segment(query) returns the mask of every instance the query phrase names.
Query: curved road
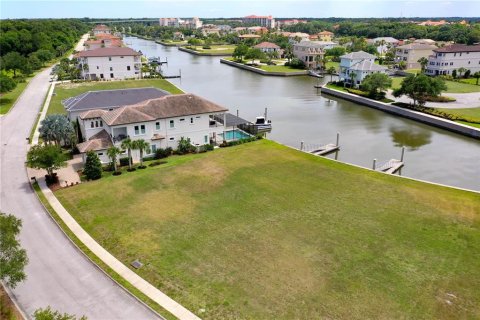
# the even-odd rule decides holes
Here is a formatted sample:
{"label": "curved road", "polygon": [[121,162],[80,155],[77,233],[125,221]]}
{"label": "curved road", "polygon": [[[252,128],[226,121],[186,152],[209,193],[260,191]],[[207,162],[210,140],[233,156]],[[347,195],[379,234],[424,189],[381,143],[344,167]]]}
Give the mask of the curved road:
{"label": "curved road", "polygon": [[37,308],[50,306],[57,310],[79,316],[84,315],[90,320],[97,319],[158,319],[156,314],[132,297],[92,264],[83,254],[76,249],[46,213],[30,187],[24,165],[28,148],[27,139],[49,86],[50,67],[33,78],[13,109],[6,116],[0,117],[0,211],[7,213],[11,213],[24,221],[20,236],[21,245],[28,251],[29,263],[26,268],[27,280],[20,284],[13,290],[16,300],[27,315],[31,315]]}

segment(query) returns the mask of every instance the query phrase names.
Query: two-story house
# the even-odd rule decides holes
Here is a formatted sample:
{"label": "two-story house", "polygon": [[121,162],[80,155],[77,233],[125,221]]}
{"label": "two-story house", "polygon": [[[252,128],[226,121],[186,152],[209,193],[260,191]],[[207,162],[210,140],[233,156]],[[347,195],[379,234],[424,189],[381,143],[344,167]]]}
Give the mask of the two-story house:
{"label": "two-story house", "polygon": [[96,26],[95,26],[92,31],[94,36],[98,34],[112,34],[112,29],[107,26],[103,24],[101,24]]}
{"label": "two-story house", "polygon": [[318,40],[323,41],[332,41],[334,35],[335,34],[329,31],[322,31],[317,34]]}
{"label": "two-story house", "polygon": [[340,80],[350,84],[356,87],[360,85],[364,78],[370,74],[375,73],[386,73],[387,68],[379,65],[375,63],[376,56],[362,51],[352,52],[346,55],[340,56],[340,72],[339,74]]}
{"label": "two-story house", "polygon": [[463,68],[470,71],[472,74],[476,72],[480,71],[480,45],[472,45],[455,44],[439,48],[433,50],[433,54],[428,59],[428,63],[426,71],[426,75],[452,75],[453,70],[457,70]]}
{"label": "two-story house", "polygon": [[401,61],[405,62],[407,69],[419,69],[421,66],[418,60],[423,57],[428,58],[432,54],[434,49],[438,48],[434,45],[425,44],[419,43],[412,43],[396,47],[395,62],[399,63]]}
{"label": "two-story house", "polygon": [[261,51],[265,53],[272,52],[280,52],[281,48],[277,45],[275,43],[267,42],[262,42],[258,44],[253,47],[261,50]]}
{"label": "two-story house", "polygon": [[320,67],[320,62],[323,58],[324,54],[324,50],[332,48],[338,44],[332,42],[316,41],[303,41],[293,45],[293,52],[294,56],[304,62],[305,65],[310,69],[314,69]]}
{"label": "two-story house", "polygon": [[[143,101],[162,97],[169,94],[169,92],[156,88],[150,87],[146,87],[140,88],[117,89],[109,90],[89,91],[61,101],[63,105],[70,121],[76,121],[81,114],[91,110],[101,110],[110,111],[121,106],[135,104]],[[84,137],[94,135],[96,132],[89,134],[82,132]],[[88,125],[84,126],[88,129],[96,127],[92,124],[92,126]]]}
{"label": "two-story house", "polygon": [[105,80],[118,79],[141,78],[141,53],[127,47],[112,47],[108,48],[99,48],[92,50],[88,50],[77,53],[74,57],[78,59],[78,66],[80,70],[82,78],[92,80]]}
{"label": "two-story house", "polygon": [[[159,148],[171,147],[176,148],[181,138],[190,138],[192,145],[202,145],[214,143],[218,136],[222,135],[225,128],[223,124],[215,120],[219,118],[224,119],[223,123],[226,123],[225,116],[227,109],[203,98],[192,94],[182,94],[178,95],[168,95],[160,98],[152,99],[131,105],[120,107],[110,111],[100,110],[90,110],[80,115],[81,125],[87,126],[97,122],[100,127],[88,140],[77,145],[78,150],[84,154],[89,151],[97,152],[102,163],[110,162],[106,154],[108,148],[114,145],[120,147],[123,140],[128,137],[133,140],[143,139],[149,143],[151,155]],[[134,161],[139,161],[139,152],[134,150],[132,156]]]}

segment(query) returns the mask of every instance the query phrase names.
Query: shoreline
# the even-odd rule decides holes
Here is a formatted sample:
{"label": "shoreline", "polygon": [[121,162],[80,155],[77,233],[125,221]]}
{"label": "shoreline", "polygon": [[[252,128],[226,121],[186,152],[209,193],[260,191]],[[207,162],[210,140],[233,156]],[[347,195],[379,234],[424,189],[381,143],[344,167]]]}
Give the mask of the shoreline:
{"label": "shoreline", "polygon": [[295,72],[272,72],[249,66],[232,61],[231,61],[224,59],[220,59],[220,63],[222,63],[235,67],[267,76],[279,76],[283,77],[296,76],[308,76],[309,74],[308,70],[301,71]]}

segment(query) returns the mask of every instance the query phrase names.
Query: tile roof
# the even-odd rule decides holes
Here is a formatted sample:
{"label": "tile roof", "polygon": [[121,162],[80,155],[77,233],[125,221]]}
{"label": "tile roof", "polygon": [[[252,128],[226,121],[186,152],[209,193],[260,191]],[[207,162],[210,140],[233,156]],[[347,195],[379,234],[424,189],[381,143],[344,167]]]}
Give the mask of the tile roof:
{"label": "tile roof", "polygon": [[115,108],[121,106],[135,104],[147,100],[161,97],[169,94],[169,92],[151,87],[145,88],[135,88],[111,90],[89,91],[74,97],[71,97],[62,101],[62,103],[67,111],[83,111],[95,109],[106,109]]}
{"label": "tile roof", "polygon": [[101,25],[97,25],[93,30],[112,30],[109,27],[103,24],[99,24]]}
{"label": "tile roof", "polygon": [[254,48],[269,48],[280,49],[280,47],[274,43],[268,42],[262,42],[254,46]]}
{"label": "tile roof", "polygon": [[323,31],[321,32],[317,33],[320,35],[331,35],[335,34],[329,31]]}
{"label": "tile roof", "polygon": [[89,140],[82,143],[77,144],[77,148],[81,154],[90,151],[94,151],[105,150],[109,148],[114,145],[113,144],[110,136],[104,129],[99,132],[91,137]]}
{"label": "tile roof", "polygon": [[452,45],[443,47],[433,50],[434,52],[447,53],[466,52],[480,52],[480,45],[468,45],[458,44],[454,44]]}
{"label": "tile roof", "polygon": [[120,56],[141,56],[141,53],[138,52],[130,48],[126,47],[110,47],[108,48],[100,48],[92,50],[85,51],[79,52],[79,53],[74,56],[76,57],[97,57]]}
{"label": "tile roof", "polygon": [[103,114],[107,112],[107,111],[99,109],[95,109],[93,110],[89,110],[79,115],[80,119],[87,119],[100,118]]}
{"label": "tile roof", "polygon": [[352,60],[363,59],[376,59],[376,56],[363,51],[356,51],[358,52],[353,52],[340,56],[341,59],[348,59]]}
{"label": "tile roof", "polygon": [[155,99],[148,100],[135,105],[125,106],[106,113],[101,117],[107,125],[117,125],[156,120],[157,119],[169,118],[190,115],[207,113],[224,112],[228,109],[193,94],[181,94],[179,95],[170,95]]}
{"label": "tile roof", "polygon": [[387,67],[381,66],[369,60],[362,60],[352,65],[349,69],[349,70],[366,71],[384,71],[388,69]]}
{"label": "tile roof", "polygon": [[399,49],[407,49],[422,50],[426,50],[428,49],[432,50],[438,48],[437,46],[428,44],[418,43],[412,43],[408,44],[396,47]]}

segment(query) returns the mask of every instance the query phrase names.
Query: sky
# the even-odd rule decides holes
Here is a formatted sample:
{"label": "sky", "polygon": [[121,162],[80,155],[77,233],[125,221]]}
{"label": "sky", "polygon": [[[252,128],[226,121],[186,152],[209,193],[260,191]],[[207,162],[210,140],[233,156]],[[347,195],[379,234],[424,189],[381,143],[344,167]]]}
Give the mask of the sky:
{"label": "sky", "polygon": [[310,17],[314,18],[331,17],[345,17],[350,18],[367,17],[480,17],[480,0],[425,0],[409,1],[387,0],[302,0],[298,1],[290,0],[206,0],[129,0],[57,0],[53,1],[35,0],[0,0],[0,18],[4,19],[27,18],[80,18],[84,17],[97,18],[131,18],[188,17],[196,16],[201,18],[224,17],[240,17],[252,14],[261,15],[271,15],[275,17]]}

